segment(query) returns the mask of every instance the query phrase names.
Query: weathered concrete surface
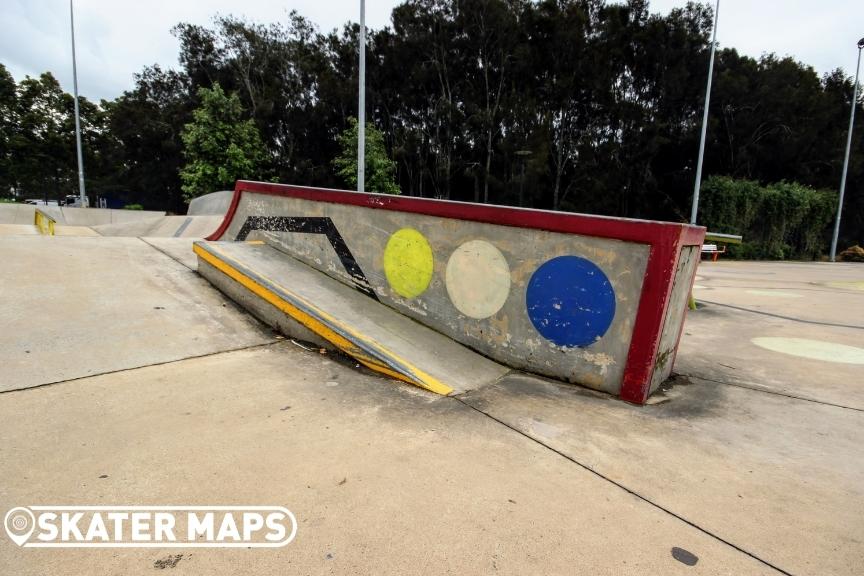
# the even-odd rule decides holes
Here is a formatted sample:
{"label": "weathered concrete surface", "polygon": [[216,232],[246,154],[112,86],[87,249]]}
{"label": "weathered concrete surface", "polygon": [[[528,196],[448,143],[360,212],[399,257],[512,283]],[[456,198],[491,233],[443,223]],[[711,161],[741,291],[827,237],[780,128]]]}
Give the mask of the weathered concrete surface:
{"label": "weathered concrete surface", "polygon": [[227,212],[234,194],[233,190],[215,192],[192,199],[189,204],[187,211],[187,215],[223,215]]}
{"label": "weathered concrete surface", "polygon": [[138,210],[109,209],[50,206],[36,206],[39,210],[50,216],[59,224],[74,226],[92,226],[133,222],[140,220],[152,219],[165,216],[165,212]]}
{"label": "weathered concrete surface", "polygon": [[767,263],[703,262],[698,271],[694,295],[705,307],[689,315],[676,366],[676,372],[696,375],[713,380],[773,391],[864,410],[864,365],[815,360],[764,350],[754,345],[752,339],[766,337],[798,338],[864,348],[864,266],[850,263]]}
{"label": "weathered concrete surface", "polygon": [[94,226],[93,229],[103,236],[138,237],[166,237],[189,238],[203,238],[214,232],[222,220],[222,216],[165,216],[130,222]]}
{"label": "weathered concrete surface", "polygon": [[[468,394],[467,403],[522,432],[706,530],[794,575],[858,575],[864,551],[864,483],[864,452],[860,449],[864,436],[864,413],[698,379],[679,381],[663,403],[639,407],[558,383],[511,375],[496,384]],[[724,340],[733,336],[727,331],[720,337]]]}
{"label": "weathered concrete surface", "polygon": [[197,270],[198,263],[197,258],[192,249],[195,238],[154,237],[142,237],[141,240],[179,262],[191,270]]}
{"label": "weathered concrete surface", "polygon": [[0,224],[0,236],[31,235],[39,235],[40,233],[38,227],[33,224]]}
{"label": "weathered concrete surface", "polygon": [[864,266],[857,263],[829,263],[773,262],[741,263],[730,261],[711,262],[705,261],[699,267],[694,294],[699,302],[714,302],[787,318],[793,318],[805,324],[850,326],[864,329],[864,310],[860,307],[864,301]]}
{"label": "weathered concrete surface", "polygon": [[[248,277],[300,311],[303,316],[310,316],[324,325],[327,333],[336,333],[351,344],[351,350],[343,350],[361,360],[372,359],[391,371],[402,375],[418,385],[443,394],[464,392],[493,382],[511,370],[488,359],[453,340],[403,315],[348,286],[267,245],[241,242],[198,242],[195,247],[202,250],[199,260],[199,272],[216,287],[233,297],[241,306],[253,308],[259,317],[293,337],[307,339],[309,331],[305,329],[298,333],[282,321],[285,313],[271,304],[265,306],[261,295],[240,288],[238,282],[213,266],[226,265]],[[205,257],[216,258],[211,266],[205,266]]]}
{"label": "weathered concrete surface", "polygon": [[[0,563],[9,574],[154,574],[154,562],[175,553],[184,555],[171,574],[426,574],[745,575],[777,573],[761,563],[450,398],[435,397],[403,384],[391,385],[286,343],[101,376],[61,385],[0,395],[0,508],[33,503],[93,504],[97,503],[280,504],[295,512],[300,526],[296,540],[285,548],[266,550],[175,549],[169,550],[21,550],[4,538],[0,545]],[[672,559],[671,547],[684,548],[700,558],[692,568]]]}
{"label": "weathered concrete surface", "polygon": [[100,235],[88,226],[73,226],[56,224],[54,227],[54,234],[57,236],[66,236],[89,237],[97,237]]}
{"label": "weathered concrete surface", "polygon": [[138,239],[16,236],[0,237],[0,253],[4,256],[0,270],[0,327],[0,390],[18,389],[100,373],[163,362],[271,342],[274,336],[243,313],[190,270]]}
{"label": "weathered concrete surface", "polygon": [[700,246],[691,246],[683,249],[674,278],[673,290],[670,296],[670,302],[667,309],[657,353],[657,368],[652,376],[650,389],[652,394],[658,387],[671,376],[676,352],[678,347],[684,320],[688,309],[688,301],[696,268],[698,267],[700,255]]}
{"label": "weathered concrete surface", "polygon": [[32,225],[34,222],[35,205],[23,204],[0,203],[0,224],[13,224]]}

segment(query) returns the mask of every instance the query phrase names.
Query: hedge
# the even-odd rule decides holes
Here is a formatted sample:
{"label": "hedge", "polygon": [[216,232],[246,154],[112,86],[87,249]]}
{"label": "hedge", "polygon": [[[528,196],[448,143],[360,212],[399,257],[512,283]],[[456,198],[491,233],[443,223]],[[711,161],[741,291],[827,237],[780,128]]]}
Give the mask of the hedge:
{"label": "hedge", "polygon": [[713,232],[743,235],[743,244],[728,247],[729,256],[750,259],[817,259],[826,251],[836,208],[837,196],[835,191],[815,189],[793,182],[782,182],[763,186],[754,181],[733,179],[725,176],[712,176],[702,184],[699,222]]}

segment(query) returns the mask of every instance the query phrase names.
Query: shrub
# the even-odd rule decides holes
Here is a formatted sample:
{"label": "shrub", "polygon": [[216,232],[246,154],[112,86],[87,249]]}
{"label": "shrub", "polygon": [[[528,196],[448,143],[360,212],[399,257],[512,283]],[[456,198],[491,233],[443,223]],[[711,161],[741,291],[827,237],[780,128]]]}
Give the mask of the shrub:
{"label": "shrub", "polygon": [[782,182],[765,186],[753,181],[735,179],[723,176],[715,176],[706,180],[702,187],[702,201],[700,205],[700,222],[713,232],[743,235],[744,240],[741,246],[729,246],[730,256],[751,259],[816,259],[823,253],[827,245],[836,206],[836,194],[832,191],[815,189],[793,182]]}

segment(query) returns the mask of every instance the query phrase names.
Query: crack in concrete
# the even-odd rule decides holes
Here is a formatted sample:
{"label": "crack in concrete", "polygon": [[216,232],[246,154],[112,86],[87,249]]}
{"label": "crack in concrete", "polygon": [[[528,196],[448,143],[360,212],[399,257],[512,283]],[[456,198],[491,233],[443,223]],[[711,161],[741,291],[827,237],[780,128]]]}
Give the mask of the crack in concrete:
{"label": "crack in concrete", "polygon": [[675,372],[681,376],[702,380],[718,384],[726,385],[754,391],[818,404],[828,406],[860,412],[864,412],[864,409],[851,406],[848,406],[820,400],[808,397],[766,388],[760,386],[754,383],[728,382],[694,374],[681,373]]}
{"label": "crack in concrete", "polygon": [[787,316],[780,315],[768,312],[760,311],[742,307],[710,301],[699,298],[696,302],[710,304],[733,309],[772,317],[801,323],[824,326],[846,328],[864,330],[864,326],[842,324],[838,323],[821,322],[812,320],[801,319]]}
{"label": "crack in concrete", "polygon": [[236,352],[271,346],[285,342],[281,339],[274,339],[273,341],[211,352],[142,365],[96,373],[89,374],[63,380],[59,380],[50,382],[6,390],[0,390],[0,395],[8,394],[16,392],[23,392],[82,380],[95,377],[127,372],[140,369],[171,364],[177,362],[214,356],[225,353]]}

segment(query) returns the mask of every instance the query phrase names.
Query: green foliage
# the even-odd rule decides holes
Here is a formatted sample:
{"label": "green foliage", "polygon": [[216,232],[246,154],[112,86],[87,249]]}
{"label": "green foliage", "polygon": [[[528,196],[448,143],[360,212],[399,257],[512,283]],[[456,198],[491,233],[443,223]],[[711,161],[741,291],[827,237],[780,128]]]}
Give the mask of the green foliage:
{"label": "green foliage", "polygon": [[202,88],[197,92],[202,104],[193,112],[193,121],[185,126],[181,136],[184,146],[183,154],[187,163],[180,169],[184,198],[188,201],[198,196],[218,190],[233,188],[236,179],[260,178],[266,157],[266,150],[253,120],[242,120],[243,108],[237,94],[226,95],[217,82],[212,89]]}
{"label": "green foliage", "polygon": [[190,121],[195,102],[191,97],[185,75],[174,71],[164,71],[157,66],[146,68],[135,77],[135,86],[114,101],[104,103],[110,120],[109,129],[116,143],[111,152],[117,200],[126,203],[144,203],[148,206],[178,213],[186,211],[182,195],[179,171],[182,164],[182,143],[179,130]]}
{"label": "green foliage", "polygon": [[128,210],[139,210],[139,211],[144,209],[143,205],[139,204],[128,204],[123,207],[123,209]]}
{"label": "green foliage", "polygon": [[701,187],[700,216],[699,222],[713,232],[743,235],[742,246],[729,246],[730,255],[746,258],[789,259],[817,259],[825,250],[828,239],[827,233],[835,214],[837,197],[836,193],[830,190],[818,190],[797,183],[783,182],[765,186],[753,181],[714,176],[706,180]]}
{"label": "green foliage", "polygon": [[[367,123],[365,133],[365,187],[367,191],[388,194],[401,194],[400,189],[395,179],[396,164],[387,154],[383,136],[371,123]],[[344,180],[347,185],[355,189],[357,185],[358,121],[352,116],[349,120],[350,126],[337,137],[341,152],[333,161],[338,176]]]}

